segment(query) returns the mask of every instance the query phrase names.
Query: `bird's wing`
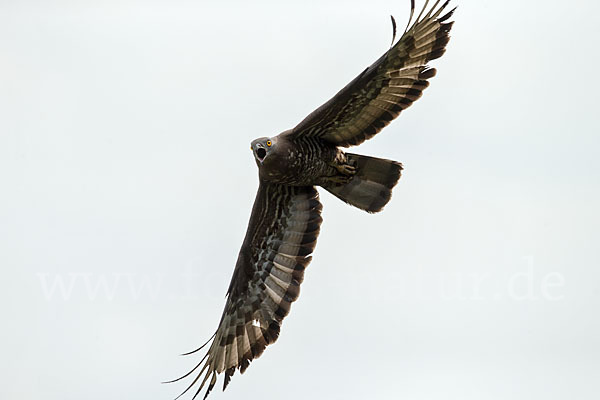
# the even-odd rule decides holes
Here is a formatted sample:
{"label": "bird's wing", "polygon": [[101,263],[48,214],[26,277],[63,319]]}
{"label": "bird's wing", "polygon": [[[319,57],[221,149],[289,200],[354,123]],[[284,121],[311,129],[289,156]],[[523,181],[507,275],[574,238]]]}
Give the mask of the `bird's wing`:
{"label": "bird's wing", "polygon": [[291,303],[297,299],[304,272],[311,259],[310,255],[314,249],[322,220],[320,213],[322,208],[317,191],[314,187],[297,187],[261,182],[257,194],[245,239],[241,248],[227,295],[226,305],[217,330],[204,357],[196,367],[182,378],[191,374],[202,365],[194,380],[184,393],[201,380],[194,399],[208,380],[209,384],[205,398],[215,385],[218,374],[225,372],[223,391],[237,368],[242,374],[253,359],[259,357],[267,346],[275,341],[279,334],[281,322],[290,310]]}
{"label": "bird's wing", "polygon": [[427,66],[429,61],[440,57],[444,54],[453,22],[445,22],[453,15],[454,9],[442,15],[443,10],[447,7],[449,0],[438,6],[441,0],[437,0],[427,12],[428,0],[414,23],[410,25],[414,11],[414,0],[412,0],[409,26],[396,44],[372,65],[366,69],[331,99],[309,115],[288,134],[293,138],[306,137],[317,137],[336,145],[346,147],[359,144],[372,137],[381,130],[422,95],[422,91],[429,85],[428,79],[435,75],[436,70]]}

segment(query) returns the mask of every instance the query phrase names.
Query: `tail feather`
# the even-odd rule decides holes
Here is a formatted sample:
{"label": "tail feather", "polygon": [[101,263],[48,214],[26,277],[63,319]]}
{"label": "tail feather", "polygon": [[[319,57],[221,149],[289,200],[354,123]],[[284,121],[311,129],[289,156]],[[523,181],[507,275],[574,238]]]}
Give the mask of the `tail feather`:
{"label": "tail feather", "polygon": [[366,211],[370,213],[375,213],[381,211],[391,198],[392,189],[396,184],[400,178],[402,169],[402,164],[395,161],[371,157],[349,153],[345,153],[350,164],[356,168],[356,173],[350,182],[341,185],[332,183],[324,186],[325,189],[343,201],[358,208]]}

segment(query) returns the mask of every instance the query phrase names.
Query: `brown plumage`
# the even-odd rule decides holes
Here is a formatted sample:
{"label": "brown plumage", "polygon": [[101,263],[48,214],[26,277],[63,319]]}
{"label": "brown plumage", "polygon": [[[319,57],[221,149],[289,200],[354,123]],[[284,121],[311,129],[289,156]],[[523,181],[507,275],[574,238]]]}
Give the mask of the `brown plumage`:
{"label": "brown plumage", "polygon": [[322,207],[315,186],[321,186],[345,202],[368,212],[379,212],[389,202],[392,190],[401,176],[402,165],[398,162],[344,152],[340,148],[359,144],[372,137],[420,97],[436,71],[428,66],[428,62],[444,54],[453,22],[447,22],[454,10],[442,14],[449,3],[438,0],[428,9],[428,0],[411,26],[415,3],[411,0],[411,15],[407,28],[398,42],[331,99],[308,116],[294,128],[271,138],[260,138],[253,141],[251,146],[259,172],[259,187],[244,241],[242,245],[227,294],[226,304],[216,332],[205,345],[188,354],[194,353],[209,345],[207,352],[194,369],[176,381],[195,373],[195,377],[182,395],[200,381],[194,399],[208,382],[206,397],[216,383],[218,374],[224,373],[224,390],[237,368],[242,374],[252,360],[260,356],[266,347],[278,338],[282,321],[299,295],[299,288],[320,230]]}

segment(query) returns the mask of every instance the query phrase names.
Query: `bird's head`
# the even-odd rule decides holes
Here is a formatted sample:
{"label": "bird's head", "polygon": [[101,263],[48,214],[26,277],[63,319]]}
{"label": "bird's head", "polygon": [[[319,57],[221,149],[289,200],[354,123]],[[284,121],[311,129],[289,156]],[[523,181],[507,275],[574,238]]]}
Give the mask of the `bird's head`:
{"label": "bird's head", "polygon": [[270,154],[272,152],[275,145],[275,141],[274,138],[263,137],[254,140],[251,144],[251,149],[253,152],[256,162],[259,167],[263,164],[265,160]]}

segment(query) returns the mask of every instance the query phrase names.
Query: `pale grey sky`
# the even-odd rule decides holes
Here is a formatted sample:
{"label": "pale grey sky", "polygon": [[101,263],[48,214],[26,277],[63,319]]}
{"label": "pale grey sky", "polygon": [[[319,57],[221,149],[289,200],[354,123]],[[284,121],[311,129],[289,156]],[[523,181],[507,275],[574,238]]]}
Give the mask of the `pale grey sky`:
{"label": "pale grey sky", "polygon": [[[206,341],[216,327],[257,187],[257,170],[248,147],[252,138],[274,135],[296,124],[383,53],[391,41],[390,13],[402,29],[408,17],[409,0],[349,1],[2,1],[0,7],[0,310],[4,324],[0,334],[1,374],[0,399],[172,399],[186,384],[159,385],[195,365],[199,357],[176,357]],[[299,298],[282,327],[281,337],[241,376],[237,373],[225,393],[215,389],[212,399],[264,398],[391,399],[597,399],[600,394],[600,283],[599,225],[600,183],[598,100],[599,4],[592,1],[461,1],[446,55],[432,64],[439,70],[423,97],[373,140],[352,151],[402,161],[406,167],[389,206],[379,215],[366,215],[321,191],[325,223]]]}

